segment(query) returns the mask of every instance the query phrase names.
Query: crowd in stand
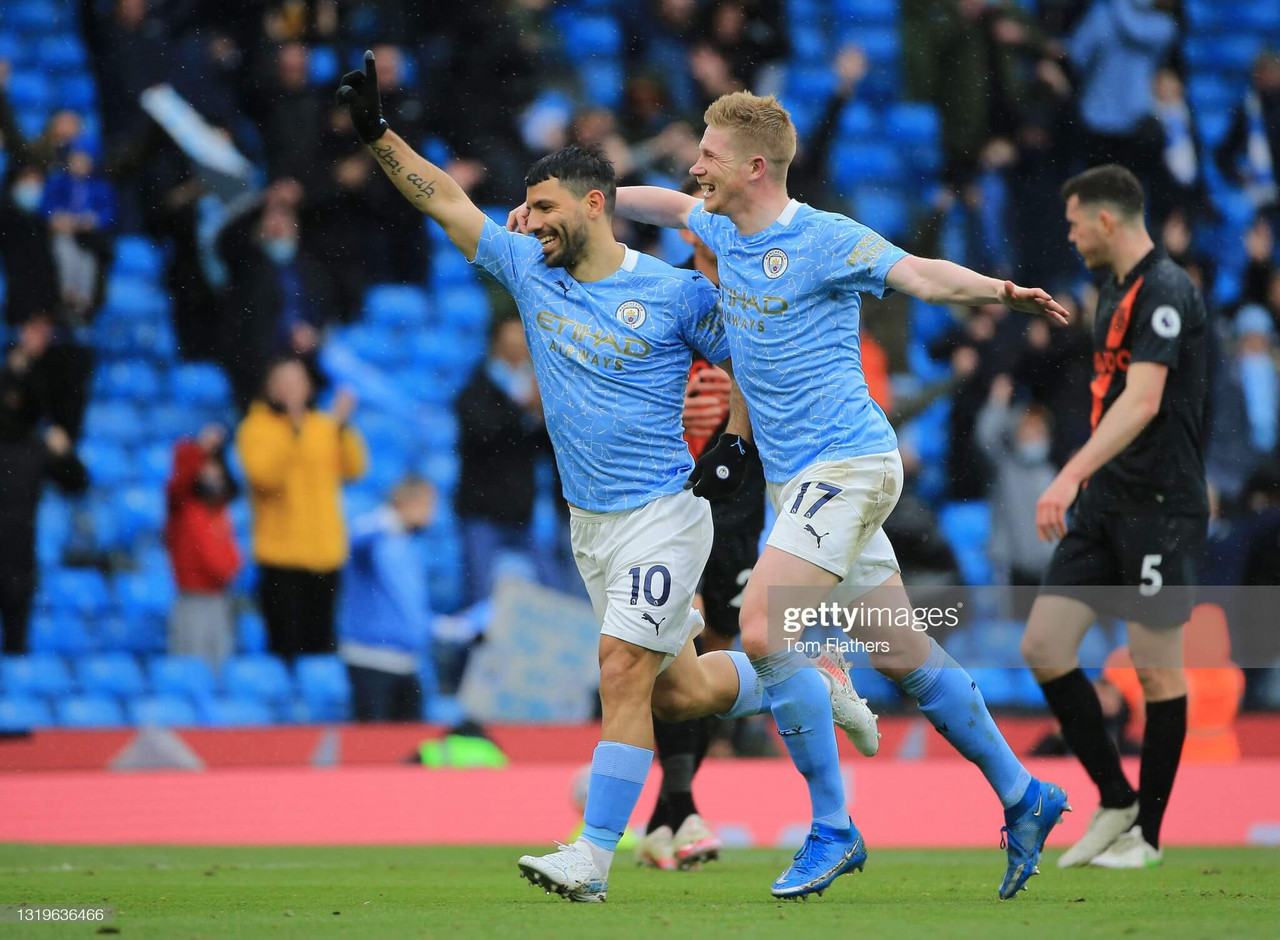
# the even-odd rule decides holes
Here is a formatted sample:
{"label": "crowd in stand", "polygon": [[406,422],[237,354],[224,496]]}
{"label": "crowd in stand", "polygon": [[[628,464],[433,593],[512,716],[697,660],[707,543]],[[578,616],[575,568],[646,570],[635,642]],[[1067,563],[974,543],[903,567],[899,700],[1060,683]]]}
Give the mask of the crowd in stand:
{"label": "crowd in stand", "polygon": [[[782,0],[646,0],[612,5],[622,38],[622,75],[582,68],[571,22],[550,0],[480,0],[464,4],[290,0],[255,3],[82,0],[79,23],[105,107],[93,132],[74,110],[54,113],[42,133],[29,140],[0,94],[5,171],[0,201],[0,239],[10,343],[0,371],[0,610],[7,652],[21,652],[35,580],[35,493],[46,478],[71,493],[92,485],[74,456],[93,359],[82,332],[101,305],[117,232],[140,232],[170,245],[165,273],[181,357],[219,362],[230,377],[243,423],[177,443],[166,534],[181,595],[171,625],[171,650],[220,658],[234,645],[228,593],[246,556],[257,564],[257,598],[274,652],[286,656],[347,646],[353,668],[412,673],[428,601],[396,545],[433,517],[431,487],[409,479],[348,539],[339,502],[343,483],[362,475],[368,460],[354,399],[330,385],[320,354],[331,327],[356,320],[371,284],[423,282],[434,259],[421,219],[386,182],[332,98],[335,77],[324,57],[375,48],[384,109],[392,127],[446,168],[480,205],[510,206],[521,198],[524,168],[543,152],[573,141],[604,146],[624,182],[681,181],[696,156],[701,110],[719,94],[743,88],[786,95],[792,35]],[[914,453],[905,455],[915,484],[894,514],[892,535],[908,575],[961,578],[931,518],[940,501],[990,500],[994,519],[990,552],[997,580],[1034,584],[1047,549],[1034,540],[1034,498],[1087,435],[1094,291],[1066,242],[1058,185],[1082,165],[1115,160],[1136,170],[1148,186],[1152,229],[1199,283],[1213,309],[1214,374],[1207,462],[1219,509],[1211,570],[1228,583],[1278,583],[1280,567],[1264,563],[1280,529],[1280,383],[1277,379],[1280,55],[1264,52],[1217,148],[1205,147],[1179,48],[1188,26],[1176,0],[1041,0],[1034,15],[1006,0],[902,0],[899,21],[903,98],[933,104],[941,121],[939,173],[919,186],[904,247],[1050,288],[1077,316],[1061,331],[986,307],[966,319],[902,304],[869,307],[867,349],[885,354],[867,370],[895,424],[948,404],[945,478],[931,480]],[[495,550],[526,547],[533,513],[535,458],[549,447],[519,324],[496,320],[488,354],[457,399],[463,478],[454,507],[463,529],[469,603],[488,596]],[[829,172],[842,120],[886,66],[872,51],[848,44],[830,56],[826,96],[795,104],[809,115],[790,182],[794,196],[854,216],[858,208]],[[166,81],[258,168],[258,180],[236,199],[222,198],[138,102],[140,93]],[[383,658],[366,630],[342,636],[334,606],[339,574],[354,550],[353,583],[386,582],[385,620],[410,618]],[[1251,207],[1246,225],[1231,225],[1210,196],[1209,169]],[[386,715],[413,701],[413,690],[361,675],[361,687]],[[226,511],[241,487],[253,505],[253,545],[236,545]],[[618,224],[628,243],[680,260],[681,249],[647,228]],[[1220,288],[1224,256],[1248,258],[1233,287]],[[498,440],[517,458],[496,467],[487,457]],[[231,439],[238,455],[239,480],[224,455]]]}

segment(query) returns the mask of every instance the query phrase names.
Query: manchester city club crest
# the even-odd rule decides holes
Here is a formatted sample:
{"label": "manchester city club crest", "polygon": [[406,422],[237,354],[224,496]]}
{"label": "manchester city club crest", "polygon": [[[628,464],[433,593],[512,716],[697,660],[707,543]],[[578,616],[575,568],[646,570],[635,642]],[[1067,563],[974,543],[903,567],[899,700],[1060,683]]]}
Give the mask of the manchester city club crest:
{"label": "manchester city club crest", "polygon": [[789,260],[785,252],[779,248],[774,248],[765,253],[762,263],[764,274],[771,279],[779,278],[787,269]]}
{"label": "manchester city club crest", "polygon": [[617,319],[629,327],[638,328],[647,320],[647,312],[644,306],[638,301],[631,300],[623,303],[619,306],[616,312]]}

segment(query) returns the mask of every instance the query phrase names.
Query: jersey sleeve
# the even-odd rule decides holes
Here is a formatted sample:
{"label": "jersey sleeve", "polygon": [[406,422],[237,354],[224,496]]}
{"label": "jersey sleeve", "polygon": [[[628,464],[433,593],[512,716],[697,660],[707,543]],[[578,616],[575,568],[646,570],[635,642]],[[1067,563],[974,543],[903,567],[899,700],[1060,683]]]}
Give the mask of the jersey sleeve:
{"label": "jersey sleeve", "polygon": [[537,262],[541,250],[535,238],[510,232],[487,217],[482,231],[473,263],[482,267],[497,279],[508,291],[515,292],[523,282],[533,264]]}
{"label": "jersey sleeve", "polygon": [[1176,364],[1180,350],[1183,331],[1188,324],[1193,312],[1190,308],[1189,298],[1174,290],[1163,289],[1157,284],[1142,290],[1136,299],[1132,320],[1130,344],[1131,361],[1160,363],[1173,368]]}
{"label": "jersey sleeve", "polygon": [[700,199],[691,209],[687,219],[687,226],[713,253],[719,255],[722,249],[720,242],[721,228],[721,218],[706,211]]}
{"label": "jersey sleeve", "polygon": [[826,235],[827,244],[831,245],[831,265],[830,278],[858,292],[869,293],[878,298],[883,297],[889,292],[886,281],[889,270],[908,253],[867,227],[849,219],[840,219]]}
{"label": "jersey sleeve", "polygon": [[721,362],[730,357],[726,334],[718,303],[718,291],[704,275],[694,272],[683,288],[681,319],[683,337],[689,346],[711,363]]}

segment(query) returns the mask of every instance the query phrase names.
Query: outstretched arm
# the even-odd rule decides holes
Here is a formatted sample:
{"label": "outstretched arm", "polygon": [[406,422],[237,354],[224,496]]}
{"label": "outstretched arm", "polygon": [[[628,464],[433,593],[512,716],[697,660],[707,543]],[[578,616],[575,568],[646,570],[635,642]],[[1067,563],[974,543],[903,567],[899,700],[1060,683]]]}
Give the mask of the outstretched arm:
{"label": "outstretched arm", "polygon": [[687,228],[687,220],[690,212],[699,201],[696,197],[675,190],[651,186],[633,186],[618,188],[615,211],[620,216],[640,223],[678,229]]}
{"label": "outstretched arm", "polygon": [[382,115],[373,52],[365,52],[365,72],[353,71],[344,75],[336,98],[348,107],[356,130],[387,176],[410,203],[441,225],[450,239],[464,254],[469,261],[475,258],[486,217],[482,211],[472,203],[458,183],[442,170],[420,155],[389,127]]}
{"label": "outstretched arm", "polygon": [[949,304],[976,306],[998,303],[1022,312],[1044,315],[1061,324],[1068,323],[1068,312],[1042,289],[1019,287],[1011,282],[985,276],[952,262],[940,259],[927,259],[909,255],[892,265],[885,282],[889,287],[931,304]]}

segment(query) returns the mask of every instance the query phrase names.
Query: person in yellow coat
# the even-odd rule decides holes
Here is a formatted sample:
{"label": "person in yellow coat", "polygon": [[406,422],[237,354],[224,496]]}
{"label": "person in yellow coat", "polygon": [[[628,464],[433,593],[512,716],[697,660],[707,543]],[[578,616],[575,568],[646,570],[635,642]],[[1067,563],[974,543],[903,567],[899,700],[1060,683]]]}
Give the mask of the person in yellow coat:
{"label": "person in yellow coat", "polygon": [[262,399],[253,402],[237,433],[237,448],[251,500],[253,519],[253,554],[258,567],[258,599],[272,652],[289,660],[301,653],[334,651],[334,611],[340,570],[348,558],[348,541],[341,507],[341,486],[364,475],[369,461],[362,435],[349,424],[356,402],[350,392],[339,392],[329,413],[313,408],[313,384],[304,362],[294,357],[278,360],[268,371]]}

